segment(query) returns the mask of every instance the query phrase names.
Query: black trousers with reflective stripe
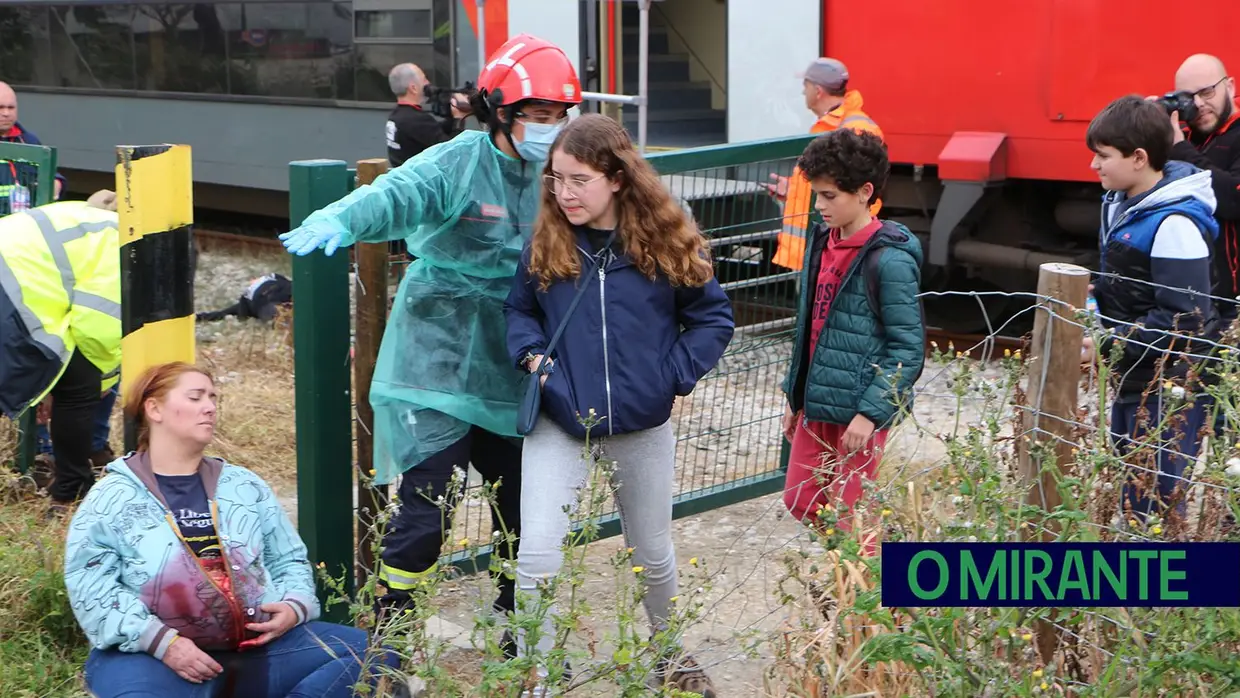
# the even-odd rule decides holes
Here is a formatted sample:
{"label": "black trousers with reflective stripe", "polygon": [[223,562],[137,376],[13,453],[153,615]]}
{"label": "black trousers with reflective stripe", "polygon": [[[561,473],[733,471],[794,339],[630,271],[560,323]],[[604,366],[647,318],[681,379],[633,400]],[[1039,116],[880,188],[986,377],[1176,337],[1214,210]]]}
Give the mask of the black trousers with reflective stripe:
{"label": "black trousers with reflective stripe", "polygon": [[[474,426],[466,436],[451,446],[404,473],[399,488],[400,508],[387,527],[381,555],[384,565],[412,574],[423,572],[433,566],[441,555],[457,501],[445,501],[442,510],[436,501],[445,495],[455,466],[467,469],[471,463],[487,483],[500,482],[491,512],[492,531],[508,530],[514,538],[508,545],[500,545],[494,554],[512,562],[512,575],[498,577],[499,594],[494,604],[497,611],[510,612],[515,610],[515,567],[520,529],[521,470],[521,443]],[[391,589],[380,605],[400,604],[408,600],[408,594]]]}
{"label": "black trousers with reflective stripe", "polygon": [[101,388],[102,375],[100,370],[78,350],[74,351],[66,369],[49,394],[52,399],[50,433],[53,450],[55,479],[49,489],[52,500],[58,503],[70,503],[84,496],[95,481],[90,460],[93,450],[96,411],[102,399]]}

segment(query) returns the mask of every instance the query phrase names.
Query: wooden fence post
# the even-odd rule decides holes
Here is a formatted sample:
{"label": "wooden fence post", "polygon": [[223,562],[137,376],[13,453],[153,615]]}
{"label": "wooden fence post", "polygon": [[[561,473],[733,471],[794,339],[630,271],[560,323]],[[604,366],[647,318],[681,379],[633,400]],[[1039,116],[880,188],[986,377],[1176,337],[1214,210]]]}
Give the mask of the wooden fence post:
{"label": "wooden fence post", "polygon": [[[369,393],[387,317],[389,243],[363,243],[356,246],[356,300],[354,374],[356,400],[355,405],[357,424],[356,439],[358,471],[357,570],[358,589],[364,586],[375,562],[372,533],[376,515],[387,503],[387,487],[370,487],[361,476],[373,468],[374,455],[374,413],[369,401]],[[384,159],[368,159],[357,162],[358,186],[372,183],[388,170],[388,161]]]}
{"label": "wooden fence post", "polygon": [[[1037,292],[1039,299],[1029,351],[1027,405],[1021,416],[1022,436],[1016,442],[1021,485],[1026,490],[1025,503],[1051,512],[1062,503],[1056,482],[1073,461],[1073,435],[1076,424],[1081,349],[1085,330],[1075,318],[1075,310],[1085,306],[1090,275],[1088,270],[1079,266],[1061,263],[1049,263],[1040,265]],[[1036,628],[1038,649],[1044,663],[1051,663],[1059,639],[1057,630],[1049,621],[1039,621]],[[1023,534],[1025,540],[1049,541],[1056,537],[1059,526],[1043,521],[1033,521]],[[1041,461],[1032,455],[1034,444],[1045,444],[1054,450],[1056,472],[1042,471]]]}

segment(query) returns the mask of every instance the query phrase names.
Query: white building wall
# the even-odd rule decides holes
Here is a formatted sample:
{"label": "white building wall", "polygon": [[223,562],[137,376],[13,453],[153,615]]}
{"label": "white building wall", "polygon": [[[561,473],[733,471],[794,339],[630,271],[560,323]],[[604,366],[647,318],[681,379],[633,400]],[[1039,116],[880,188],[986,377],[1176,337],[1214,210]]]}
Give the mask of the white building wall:
{"label": "white building wall", "polygon": [[771,0],[728,0],[728,140],[733,143],[808,133],[816,117],[804,106],[801,80],[797,77],[820,53],[822,24],[822,0],[778,0],[778,10],[774,12]]}
{"label": "white building wall", "polygon": [[508,32],[510,37],[523,33],[527,33],[552,42],[561,47],[572,61],[579,74],[581,73],[580,56],[581,56],[579,0],[508,0]]}

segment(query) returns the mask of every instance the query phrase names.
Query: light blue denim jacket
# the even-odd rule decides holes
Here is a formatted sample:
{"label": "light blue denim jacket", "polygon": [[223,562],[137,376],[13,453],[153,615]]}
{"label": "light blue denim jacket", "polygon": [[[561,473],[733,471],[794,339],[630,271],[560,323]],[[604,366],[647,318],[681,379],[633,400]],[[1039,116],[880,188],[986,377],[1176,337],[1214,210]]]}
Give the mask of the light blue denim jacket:
{"label": "light blue denim jacket", "polygon": [[143,452],[115,460],[106,467],[106,475],[90,490],[71,521],[65,553],[65,580],[72,609],[93,648],[115,648],[127,652],[148,652],[159,660],[177,634],[192,639],[202,650],[233,650],[246,636],[245,624],[265,619],[260,606],[286,600],[296,612],[300,623],[318,618],[320,609],[315,593],[313,569],[304,544],[269,486],[251,471],[215,458],[204,458],[198,471],[203,479],[232,589],[230,594],[208,577],[182,538]]}

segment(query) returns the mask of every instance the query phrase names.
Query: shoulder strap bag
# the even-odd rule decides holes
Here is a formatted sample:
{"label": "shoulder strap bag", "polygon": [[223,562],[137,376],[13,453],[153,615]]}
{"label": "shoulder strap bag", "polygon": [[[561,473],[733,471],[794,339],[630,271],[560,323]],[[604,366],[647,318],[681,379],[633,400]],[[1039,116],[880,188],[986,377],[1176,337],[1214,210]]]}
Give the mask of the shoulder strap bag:
{"label": "shoulder strap bag", "polygon": [[[527,435],[534,427],[541,410],[542,376],[548,375],[551,356],[576,308],[585,293],[590,287],[590,280],[595,274],[582,273],[582,284],[572,301],[568,309],[544,351],[541,365],[526,377],[523,397],[518,409],[517,432],[522,436]],[[609,249],[615,237],[614,230],[603,248],[604,253]],[[598,261],[597,264],[605,264],[605,261]]]}

